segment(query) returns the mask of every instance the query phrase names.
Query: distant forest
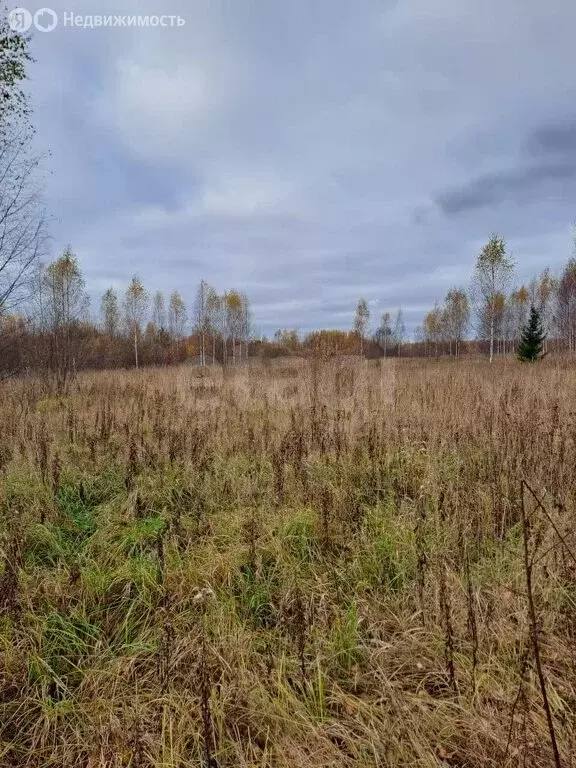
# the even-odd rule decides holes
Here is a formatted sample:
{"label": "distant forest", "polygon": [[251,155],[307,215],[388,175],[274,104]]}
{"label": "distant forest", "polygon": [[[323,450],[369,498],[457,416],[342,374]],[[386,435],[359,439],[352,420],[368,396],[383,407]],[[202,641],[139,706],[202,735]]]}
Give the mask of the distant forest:
{"label": "distant forest", "polygon": [[450,288],[443,302],[436,304],[424,317],[422,324],[411,337],[407,336],[402,310],[382,313],[376,328],[372,325],[369,304],[363,297],[358,302],[350,330],[326,329],[300,335],[297,329],[281,329],[270,340],[255,334],[249,297],[233,289],[219,293],[204,280],[199,283],[193,304],[189,310],[178,290],[166,296],[160,291],[150,292],[138,277],[134,276],[121,296],[111,286],[103,293],[94,319],[77,258],[69,247],[57,260],[47,265],[34,263],[20,298],[8,312],[8,302],[0,318],[0,369],[3,377],[32,370],[50,372],[62,383],[78,370],[177,364],[190,361],[200,365],[235,365],[251,357],[360,355],[366,357],[427,356],[431,357],[485,354],[490,357],[515,353],[531,307],[537,308],[547,337],[546,352],[573,354],[576,350],[576,259],[570,259],[559,276],[553,276],[548,268],[526,285],[514,286],[514,265],[508,257],[504,240],[493,234],[477,258],[470,288]]}

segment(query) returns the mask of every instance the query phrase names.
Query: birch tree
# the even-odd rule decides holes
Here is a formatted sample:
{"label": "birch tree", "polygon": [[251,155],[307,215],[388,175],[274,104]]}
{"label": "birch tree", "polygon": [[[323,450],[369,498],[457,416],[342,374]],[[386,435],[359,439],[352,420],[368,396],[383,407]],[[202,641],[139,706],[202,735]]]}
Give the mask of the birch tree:
{"label": "birch tree", "polygon": [[120,326],[120,313],[117,294],[112,287],[109,287],[102,296],[101,303],[101,307],[102,325],[105,333],[111,338],[115,337],[118,334]]}
{"label": "birch tree", "polygon": [[552,331],[553,319],[553,306],[554,298],[557,293],[558,285],[558,281],[552,276],[549,267],[545,268],[536,281],[536,291],[533,303],[537,308],[540,315],[543,328],[546,337],[544,341],[544,351],[547,351],[547,343],[548,337]]}
{"label": "birch tree", "polygon": [[391,317],[389,312],[384,312],[381,316],[380,324],[375,334],[375,340],[383,351],[384,357],[388,356],[387,355],[389,345],[392,338],[393,331],[391,325]]}
{"label": "birch tree", "polygon": [[499,310],[498,296],[505,293],[513,273],[514,264],[507,254],[505,241],[498,234],[493,234],[477,258],[472,286],[472,291],[478,314],[482,322],[486,327],[489,340],[489,361],[493,362],[495,333]]}
{"label": "birch tree", "polygon": [[135,275],[132,278],[125,295],[124,306],[125,317],[127,329],[133,340],[135,369],[139,368],[139,339],[142,331],[142,327],[147,315],[149,299],[147,293],[139,277]]}
{"label": "birch tree", "polygon": [[200,339],[200,357],[202,366],[206,366],[206,338],[210,328],[209,317],[210,319],[209,305],[210,287],[205,280],[201,280],[197,290],[194,308],[194,328]]}
{"label": "birch tree", "polygon": [[222,302],[220,297],[216,291],[212,288],[208,286],[206,300],[207,324],[212,341],[212,363],[216,363],[216,348],[217,336],[219,331],[221,319],[221,306]]}
{"label": "birch tree", "polygon": [[248,359],[249,355],[249,343],[252,332],[252,314],[249,300],[246,294],[241,294],[241,299],[242,303],[241,310],[241,335],[245,345],[245,358]]}
{"label": "birch tree", "polygon": [[506,323],[507,307],[510,303],[508,298],[504,293],[499,291],[495,295],[492,304],[485,303],[481,309],[480,322],[480,339],[489,340],[492,325],[494,341],[494,350],[495,354],[499,354],[505,351]]}
{"label": "birch tree", "polygon": [[425,315],[423,322],[423,335],[427,346],[433,343],[435,356],[438,357],[439,349],[439,342],[444,338],[445,320],[445,314],[442,308],[436,304],[434,308]]}
{"label": "birch tree", "polygon": [[560,335],[564,339],[569,353],[572,354],[576,353],[576,258],[571,258],[568,262],[561,275],[558,283],[556,303],[556,322]]}
{"label": "birch tree", "polygon": [[506,316],[505,323],[507,327],[506,337],[511,343],[510,345],[513,350],[519,341],[523,329],[526,323],[529,307],[529,293],[526,287],[523,285],[512,291],[506,302]]}
{"label": "birch tree", "polygon": [[0,253],[0,315],[11,311],[29,295],[30,284],[38,261],[44,251],[46,240],[46,222],[38,177],[39,159],[32,154],[33,131],[29,123],[29,102],[20,85],[27,78],[27,67],[31,59],[29,52],[29,39],[10,29],[4,14],[0,11]]}
{"label": "birch tree", "polygon": [[168,314],[168,328],[171,335],[176,341],[177,355],[180,356],[180,345],[185,333],[185,329],[187,321],[187,313],[185,303],[180,293],[176,290],[171,293],[169,301]]}
{"label": "birch tree", "polygon": [[362,357],[364,353],[364,341],[368,328],[370,317],[370,313],[367,301],[363,297],[359,299],[356,309],[354,321],[354,332],[356,333],[359,340],[359,353]]}
{"label": "birch tree", "polygon": [[76,258],[69,245],[59,258],[48,266],[43,273],[41,289],[44,295],[44,309],[46,313],[46,319],[50,334],[50,366],[56,377],[57,391],[63,391],[70,377],[76,371],[76,346],[74,342],[74,328],[87,316],[88,302],[84,281]]}
{"label": "birch tree", "polygon": [[238,291],[233,289],[225,295],[225,309],[226,317],[225,326],[227,330],[227,334],[231,341],[232,355],[233,364],[236,364],[236,354],[237,342],[242,333],[243,307],[243,303],[242,298]]}
{"label": "birch tree", "polygon": [[465,290],[456,288],[452,288],[447,292],[445,300],[445,320],[451,345],[454,344],[454,352],[457,358],[460,354],[461,344],[465,337],[468,329],[470,313],[468,297]]}
{"label": "birch tree", "polygon": [[401,307],[397,312],[392,333],[392,337],[397,349],[397,355],[401,357],[402,347],[406,330],[403,315]]}
{"label": "birch tree", "polygon": [[166,312],[164,295],[162,291],[156,291],[153,298],[152,322],[157,330],[162,332],[166,330]]}
{"label": "birch tree", "polygon": [[2,107],[0,114],[0,133],[4,133],[9,125],[27,123],[30,110],[28,99],[22,88],[22,83],[27,79],[27,67],[33,60],[29,51],[29,45],[30,39],[11,27],[4,11],[0,8],[0,103]]}

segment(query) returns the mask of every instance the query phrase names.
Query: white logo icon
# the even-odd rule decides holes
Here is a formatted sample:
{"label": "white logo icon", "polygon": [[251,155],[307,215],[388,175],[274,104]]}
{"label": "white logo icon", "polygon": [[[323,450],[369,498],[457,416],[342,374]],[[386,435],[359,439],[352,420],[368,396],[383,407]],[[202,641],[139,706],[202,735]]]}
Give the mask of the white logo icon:
{"label": "white logo icon", "polygon": [[34,14],[34,24],[39,32],[50,32],[54,30],[58,23],[58,17],[55,11],[49,8],[42,8]]}
{"label": "white logo icon", "polygon": [[28,31],[32,25],[33,20],[32,15],[27,9],[18,7],[12,10],[8,16],[8,23],[12,31],[24,33]]}

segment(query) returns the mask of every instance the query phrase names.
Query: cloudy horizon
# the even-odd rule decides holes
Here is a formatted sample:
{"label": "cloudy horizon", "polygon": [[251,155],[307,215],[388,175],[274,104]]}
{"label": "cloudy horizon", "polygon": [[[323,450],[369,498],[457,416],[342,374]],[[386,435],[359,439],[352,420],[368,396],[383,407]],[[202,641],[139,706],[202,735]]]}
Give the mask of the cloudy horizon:
{"label": "cloudy horizon", "polygon": [[486,2],[481,5],[460,0],[367,1],[264,2],[131,0],[69,3],[51,0],[57,14],[175,14],[185,19],[185,26],[169,28],[63,28],[33,34],[31,88],[39,149],[50,152],[45,198],[52,220],[52,257],[70,243],[78,256],[94,306],[109,284],[122,291],[136,272],[150,291],[179,289],[190,307],[201,278],[221,290],[236,288],[250,296],[257,331],[270,335],[277,328],[350,328],[358,297],[367,297],[375,323],[381,312],[402,308],[410,331],[451,286],[467,286],[477,253],[494,230],[506,238],[521,282],[549,266],[557,273],[570,255],[576,181],[576,57],[574,46],[576,6],[571,0]]}

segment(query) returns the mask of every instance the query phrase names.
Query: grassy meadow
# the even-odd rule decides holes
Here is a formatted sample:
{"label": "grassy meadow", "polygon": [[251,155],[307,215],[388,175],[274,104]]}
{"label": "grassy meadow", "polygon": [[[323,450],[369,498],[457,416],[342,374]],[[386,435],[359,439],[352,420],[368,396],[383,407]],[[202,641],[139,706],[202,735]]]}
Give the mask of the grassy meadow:
{"label": "grassy meadow", "polygon": [[55,396],[37,379],[0,384],[0,765],[63,768],[263,768],[409,766],[495,767],[574,765],[576,749],[576,364],[554,359],[532,366],[511,361],[367,361],[281,362],[207,371],[189,367],[80,375],[65,396]]}

